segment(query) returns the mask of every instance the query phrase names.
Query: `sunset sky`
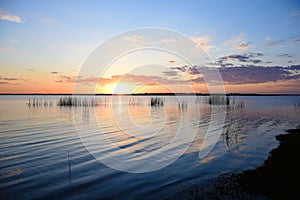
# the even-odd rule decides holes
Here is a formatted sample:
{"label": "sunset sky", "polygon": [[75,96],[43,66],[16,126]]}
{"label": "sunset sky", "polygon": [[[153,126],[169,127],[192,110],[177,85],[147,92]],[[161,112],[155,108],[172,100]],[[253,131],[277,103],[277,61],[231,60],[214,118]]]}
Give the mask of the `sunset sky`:
{"label": "sunset sky", "polygon": [[[218,68],[225,85],[226,92],[249,93],[295,93],[300,94],[300,2],[296,0],[255,0],[251,1],[237,0],[220,1],[214,0],[176,1],[172,0],[160,1],[134,1],[60,0],[0,0],[0,93],[72,93],[75,80],[88,87],[90,83],[97,82],[98,86],[95,91],[99,93],[168,92],[208,92],[201,71]],[[88,76],[79,76],[83,65],[93,51],[104,42],[122,33],[144,27],[157,27],[162,29],[173,30],[183,34],[196,42],[195,48],[202,49],[206,56],[203,62],[188,64],[183,60],[168,52],[146,50],[131,53],[116,60],[100,78],[98,72],[93,72]],[[142,35],[136,34],[126,38],[132,42],[140,42],[146,40]]]}

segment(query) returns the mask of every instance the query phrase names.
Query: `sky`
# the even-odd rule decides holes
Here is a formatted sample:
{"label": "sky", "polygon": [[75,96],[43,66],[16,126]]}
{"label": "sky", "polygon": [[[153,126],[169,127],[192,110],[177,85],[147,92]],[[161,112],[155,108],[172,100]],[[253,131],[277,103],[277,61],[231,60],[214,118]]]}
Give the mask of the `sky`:
{"label": "sky", "polygon": [[[209,92],[206,74],[217,69],[220,74],[227,93],[287,93],[300,94],[300,1],[294,0],[255,0],[251,1],[241,0],[198,0],[176,1],[172,0],[158,1],[84,0],[28,0],[24,1],[12,0],[0,0],[0,93],[74,93],[74,85],[82,85],[81,93],[123,93],[168,92],[197,92],[205,93]],[[91,55],[109,41],[115,41],[120,35],[124,36],[119,44],[111,43],[114,47],[109,46],[103,51],[98,53],[97,58],[102,61],[102,66],[95,66],[88,74],[84,74],[84,68]],[[196,43],[191,50],[201,53],[196,53],[194,62],[189,62],[180,55],[187,55],[186,44],[171,36],[173,31]],[[129,48],[131,44],[148,45],[166,44],[167,42],[178,47],[172,51],[167,51],[171,46],[164,46],[166,51],[155,49],[140,49],[124,54],[120,51]],[[166,31],[161,35],[154,30],[153,34],[143,35],[143,31],[131,31],[141,29],[146,27],[153,27]],[[110,54],[115,55],[114,60],[108,60],[109,66],[105,65],[104,61]]]}

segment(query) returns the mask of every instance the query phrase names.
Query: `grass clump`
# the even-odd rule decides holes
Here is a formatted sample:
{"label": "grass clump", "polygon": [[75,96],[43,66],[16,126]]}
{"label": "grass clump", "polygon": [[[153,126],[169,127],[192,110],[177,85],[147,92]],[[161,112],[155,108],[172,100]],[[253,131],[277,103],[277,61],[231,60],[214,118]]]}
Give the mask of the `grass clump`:
{"label": "grass clump", "polygon": [[140,98],[130,98],[128,104],[130,106],[142,106],[143,104],[143,100]]}
{"label": "grass clump", "polygon": [[211,95],[208,100],[208,104],[213,105],[229,105],[230,103],[230,98],[228,96],[222,95]]}
{"label": "grass clump", "polygon": [[244,108],[244,102],[242,101],[236,101],[235,98],[230,98],[229,96],[221,95],[212,95],[207,99],[207,103],[210,105],[223,105],[227,106],[231,108],[237,109],[240,108]]}
{"label": "grass clump", "polygon": [[60,97],[57,103],[57,106],[80,106],[89,107],[106,105],[106,99],[104,99],[104,101],[100,99],[93,97],[88,98],[88,97],[81,98],[69,96],[67,97]]}
{"label": "grass clump", "polygon": [[165,100],[161,97],[151,97],[150,102],[150,106],[164,106]]}
{"label": "grass clump", "polygon": [[[64,96],[66,97],[61,97],[58,99],[57,100],[56,105],[59,106],[69,106],[67,107],[80,106],[88,107],[97,106],[106,106],[107,104],[106,99],[100,99],[96,97],[88,97]],[[26,104],[30,107],[42,107],[53,106],[53,102],[51,99],[45,98],[29,98],[28,102]]]}
{"label": "grass clump", "polygon": [[43,99],[41,98],[29,98],[28,102],[26,103],[29,107],[33,106],[34,107],[39,107],[43,106],[45,107],[49,106],[53,106],[53,104],[52,100],[47,98]]}

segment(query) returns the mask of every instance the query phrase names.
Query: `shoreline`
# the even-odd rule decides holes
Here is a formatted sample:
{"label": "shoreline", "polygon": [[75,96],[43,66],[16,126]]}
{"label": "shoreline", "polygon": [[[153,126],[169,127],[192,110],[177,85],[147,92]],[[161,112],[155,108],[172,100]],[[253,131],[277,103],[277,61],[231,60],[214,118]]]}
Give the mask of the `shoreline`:
{"label": "shoreline", "polygon": [[253,170],[242,172],[239,178],[239,182],[242,187],[245,187],[246,190],[254,194],[262,194],[269,198],[276,199],[289,199],[295,197],[299,194],[300,176],[300,129],[299,127],[296,129],[292,129],[285,131],[289,134],[281,134],[276,136],[276,140],[280,141],[279,146],[271,151],[269,157],[264,163],[264,165]]}
{"label": "shoreline", "polygon": [[276,135],[276,139],[280,142],[279,146],[271,151],[269,156],[262,166],[256,168],[256,169],[244,171],[239,173],[223,174],[217,178],[197,186],[185,189],[169,199],[291,199],[299,194],[300,176],[300,126],[299,128],[287,130],[285,134]]}

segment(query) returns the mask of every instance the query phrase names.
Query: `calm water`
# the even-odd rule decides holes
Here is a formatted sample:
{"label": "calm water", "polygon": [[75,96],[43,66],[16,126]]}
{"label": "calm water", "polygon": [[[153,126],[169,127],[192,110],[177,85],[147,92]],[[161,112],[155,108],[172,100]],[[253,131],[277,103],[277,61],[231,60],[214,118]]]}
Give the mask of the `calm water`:
{"label": "calm water", "polygon": [[[243,108],[226,108],[219,106],[212,107],[204,102],[206,97],[197,98],[183,96],[178,99],[187,103],[187,108],[179,109],[176,97],[163,97],[166,104],[162,107],[152,107],[148,105],[150,96],[134,97],[135,105],[128,105],[132,98],[128,96],[96,97],[102,100],[103,105],[95,107],[62,107],[56,106],[59,96],[41,96],[35,97],[54,102],[52,106],[30,107],[26,105],[30,96],[18,96],[9,95],[0,97],[0,199],[31,199],[52,198],[62,199],[163,199],[182,189],[207,181],[223,173],[240,171],[254,168],[262,164],[267,157],[269,151],[278,145],[275,135],[284,133],[286,129],[294,128],[300,124],[300,108],[294,106],[295,102],[299,100],[300,96],[235,97],[236,101],[241,101],[245,104]],[[95,158],[114,160],[118,167],[122,167],[121,151],[128,153],[128,162],[146,159],[152,156],[155,160],[134,166],[133,170],[142,171],[154,163],[161,163],[184,150],[191,133],[195,134],[191,145],[179,158],[164,168],[144,173],[132,173],[116,170],[105,165]],[[225,109],[226,117],[221,136],[211,152],[203,159],[199,159],[199,151],[212,117]],[[165,148],[175,136],[178,130],[187,135],[178,144]],[[119,149],[108,145],[99,135],[103,135]]]}

